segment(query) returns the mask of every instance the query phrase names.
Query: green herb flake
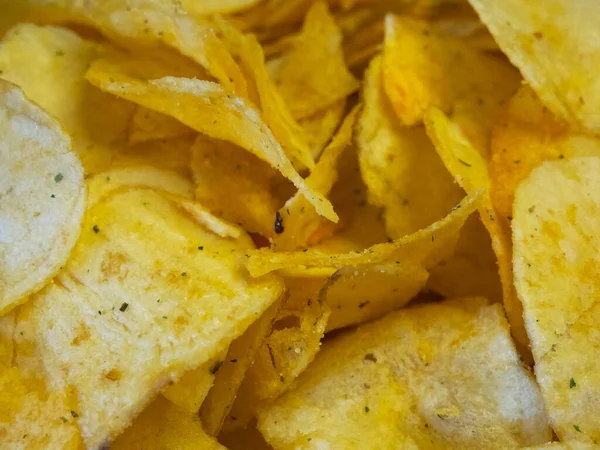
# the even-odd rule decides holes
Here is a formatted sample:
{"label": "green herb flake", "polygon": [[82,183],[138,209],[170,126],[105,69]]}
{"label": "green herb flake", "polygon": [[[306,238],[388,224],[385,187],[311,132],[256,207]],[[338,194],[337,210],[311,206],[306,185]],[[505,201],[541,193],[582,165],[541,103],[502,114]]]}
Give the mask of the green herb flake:
{"label": "green herb flake", "polygon": [[95,233],[99,233],[100,231],[100,227],[99,229],[98,225],[94,225],[92,228]]}
{"label": "green herb flake", "polygon": [[181,275],[183,277],[187,277],[187,272],[182,272]]}
{"label": "green herb flake", "polygon": [[51,198],[55,198],[55,194],[51,194]]}
{"label": "green herb flake", "polygon": [[62,173],[59,173],[55,175],[54,180],[55,183],[58,183],[63,180],[64,176],[63,177]]}
{"label": "green herb flake", "polygon": [[574,378],[571,378],[570,381],[569,386],[571,389],[577,386],[576,382],[575,382]]}
{"label": "green herb flake", "polygon": [[365,413],[369,413],[370,412],[370,408],[367,406],[365,406]]}
{"label": "green herb flake", "polygon": [[204,250],[204,246],[198,246],[198,249],[199,251],[203,251]]}
{"label": "green herb flake", "polygon": [[578,432],[581,432],[580,427],[577,425],[573,425],[574,429]]}

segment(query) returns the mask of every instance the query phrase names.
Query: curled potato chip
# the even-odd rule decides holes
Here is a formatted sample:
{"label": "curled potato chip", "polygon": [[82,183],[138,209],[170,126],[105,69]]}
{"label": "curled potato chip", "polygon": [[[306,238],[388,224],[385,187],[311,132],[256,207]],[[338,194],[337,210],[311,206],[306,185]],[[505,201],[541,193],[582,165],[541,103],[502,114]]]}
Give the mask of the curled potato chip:
{"label": "curled potato chip", "polygon": [[240,59],[242,67],[248,75],[248,84],[255,88],[263,119],[283,148],[286,153],[298,168],[306,167],[313,170],[315,163],[305,138],[303,130],[293,117],[285,101],[272,81],[266,68],[263,51],[259,43],[253,35],[244,35],[226,21],[214,19],[232,53]]}
{"label": "curled potato chip", "polygon": [[335,222],[338,218],[328,200],[308,188],[269,130],[262,121],[258,112],[241,98],[230,95],[220,86],[211,82],[185,78],[167,77],[147,82],[133,77],[123,71],[116,60],[96,60],[87,73],[87,80],[104,90],[149,108],[172,116],[194,129],[211,137],[229,141],[244,148],[270,164],[296,185],[300,192],[307,196],[320,214]]}
{"label": "curled potato chip", "polygon": [[133,115],[132,120],[128,134],[128,139],[131,144],[155,140],[175,138],[194,134],[194,131],[171,117],[146,108],[138,107]]}
{"label": "curled potato chip", "polygon": [[64,265],[79,235],[84,209],[85,192],[81,162],[71,150],[70,139],[57,122],[42,109],[27,99],[19,87],[0,79],[0,175],[0,314],[6,313],[19,304],[25,302],[28,296],[41,289]]}
{"label": "curled potato chip", "polygon": [[511,0],[499,2],[488,0],[468,0],[488,27],[501,48],[522,73],[525,79],[535,90],[543,102],[557,116],[595,133],[600,132],[600,86],[595,75],[600,67],[600,47],[596,38],[597,30],[596,18],[600,13],[600,3],[588,0]]}
{"label": "curled potato chip", "polygon": [[510,97],[518,87],[520,79],[517,71],[507,62],[471,47],[459,39],[434,30],[428,22],[389,15],[386,19],[385,48],[382,65],[384,87],[401,122],[407,125],[413,125],[422,122],[424,114],[430,106],[435,106],[446,112],[452,111],[455,118],[464,122],[465,132],[473,139],[479,134],[485,134],[478,139],[484,140],[493,123],[494,117],[491,113],[499,107],[498,103]]}
{"label": "curled potato chip", "polygon": [[287,252],[277,252],[266,248],[249,252],[246,262],[246,266],[252,276],[259,276],[280,269],[298,266],[315,267],[333,267],[354,266],[362,264],[390,262],[398,260],[423,263],[427,267],[431,267],[451,253],[458,238],[458,234],[468,217],[478,208],[484,194],[484,190],[475,190],[453,209],[446,217],[424,229],[400,239],[386,243],[376,244],[362,251],[354,251],[346,253],[326,254],[310,248],[305,251]]}
{"label": "curled potato chip", "polygon": [[272,188],[272,180],[278,176],[277,172],[257,157],[230,143],[199,136],[192,149],[191,168],[194,176],[196,189],[195,193],[196,199],[214,214],[225,219],[239,224],[247,231],[260,234],[266,237],[274,237],[273,219],[280,203]]}
{"label": "curled potato chip", "polygon": [[523,321],[523,309],[514,289],[511,259],[511,248],[510,237],[499,221],[491,200],[490,193],[491,183],[488,170],[487,162],[480,148],[470,140],[459,123],[453,119],[448,118],[440,109],[433,107],[426,114],[426,126],[429,134],[443,162],[459,184],[467,192],[473,192],[478,189],[486,189],[480,205],[479,212],[482,221],[491,236],[492,244],[498,263],[499,273],[502,284],[504,306],[511,325],[511,332],[520,345],[519,350],[527,356],[528,352],[528,339]]}
{"label": "curled potato chip", "polygon": [[341,43],[342,39],[341,33],[330,14],[325,3],[320,1],[313,4],[306,16],[302,33],[297,37],[291,50],[280,57],[283,59],[278,66],[274,79],[282,95],[295,118],[299,119],[308,117],[346,97],[358,89],[359,84],[346,67]]}
{"label": "curled potato chip", "polygon": [[327,332],[340,328],[360,323],[380,317],[393,310],[403,307],[420,292],[427,282],[428,274],[426,270],[416,265],[404,265],[393,263],[387,264],[374,264],[360,265],[355,267],[347,266],[336,271],[321,290],[320,295],[332,311],[327,326]]}
{"label": "curled potato chip", "polygon": [[226,450],[215,439],[207,435],[202,428],[202,425],[197,415],[181,410],[177,406],[158,396],[134,421],[131,426],[110,445],[110,449],[121,450],[139,449],[150,450],[192,450],[200,448],[204,450]]}
{"label": "curled potato chip", "polygon": [[219,366],[214,385],[209,392],[199,412],[200,417],[207,432],[211,435],[217,435],[227,417],[231,412],[240,387],[249,369],[254,362],[256,356],[271,330],[272,325],[280,306],[280,302],[276,302],[255,321],[240,337],[233,341],[225,357]]}
{"label": "curled potato chip", "polygon": [[568,124],[554,116],[540,101],[533,90],[527,86],[522,86],[510,101],[502,117],[494,128],[491,145],[491,154],[489,169],[492,180],[492,198],[501,220],[512,215],[514,193],[520,182],[527,178],[531,171],[545,161],[575,157],[600,155],[600,138],[574,130]]}
{"label": "curled potato chip", "polygon": [[[327,226],[328,222],[321,218],[307,198],[297,192],[294,197],[287,201],[283,208],[278,211],[279,222],[282,227],[281,233],[277,234],[273,240],[276,250],[293,250],[306,247],[313,237],[323,226]],[[324,196],[328,195],[338,177],[338,158],[351,143],[354,124],[359,108],[355,108],[346,118],[340,129],[332,141],[324,151],[312,173],[305,179],[308,187]]]}
{"label": "curled potato chip", "polygon": [[53,27],[44,27],[28,24],[21,24],[10,31],[5,37],[0,46],[0,69],[3,78],[20,86],[28,97],[47,111],[59,121],[64,129],[71,137],[73,149],[80,158],[87,175],[106,170],[110,167],[114,156],[125,143],[127,130],[134,106],[96,89],[85,80],[84,75],[91,61],[104,53],[104,49],[95,44],[85,41],[69,30]]}
{"label": "curled potato chip", "polygon": [[78,418],[76,398],[72,390],[68,388],[48,394],[43,386],[38,380],[30,380],[24,377],[17,367],[10,368],[0,368],[0,403],[2,407],[0,414],[0,434],[3,448],[19,448],[37,450],[52,448],[70,450],[80,450],[83,445],[78,424]]}
{"label": "curled potato chip", "polygon": [[197,413],[207,396],[214,382],[216,370],[222,363],[226,354],[225,350],[218,355],[197,368],[186,373],[174,384],[163,390],[162,395],[183,410],[189,413],[193,414]]}
{"label": "curled potato chip", "polygon": [[462,197],[463,193],[450,176],[432,145],[423,127],[405,127],[396,118],[382,86],[381,57],[376,57],[372,62],[366,74],[363,92],[364,107],[358,122],[357,138],[361,173],[368,189],[370,202],[384,208],[387,234],[393,238],[399,238],[425,227],[444,216]]}
{"label": "curled potato chip", "polygon": [[600,169],[600,157],[582,157],[563,161],[545,162],[520,184],[515,196],[513,230],[515,286],[524,308],[525,321],[535,362],[536,376],[543,393],[551,425],[561,440],[600,441],[600,418],[597,406],[600,395],[598,326],[600,315],[596,293],[598,288],[598,239],[600,227],[600,192],[597,174]]}
{"label": "curled potato chip", "polygon": [[257,427],[276,450],[312,446],[333,447],[337,449],[377,448],[396,448],[399,444],[407,448],[508,449],[547,442],[551,436],[539,389],[530,373],[522,366],[510,337],[507,324],[500,305],[488,306],[482,298],[469,298],[405,309],[391,314],[380,320],[336,337],[325,343],[315,360],[290,391],[259,410]]}
{"label": "curled potato chip", "polygon": [[35,358],[42,363],[46,379],[54,386],[73,385],[77,393],[80,425],[87,447],[97,448],[120,433],[166,383],[205,363],[222,351],[283,293],[283,287],[277,278],[250,279],[238,266],[238,253],[253,247],[251,239],[243,234],[236,240],[222,238],[197,223],[171,194],[146,188],[123,186],[87,210],[82,233],[68,263],[59,276],[22,309],[19,318],[33,344]]}

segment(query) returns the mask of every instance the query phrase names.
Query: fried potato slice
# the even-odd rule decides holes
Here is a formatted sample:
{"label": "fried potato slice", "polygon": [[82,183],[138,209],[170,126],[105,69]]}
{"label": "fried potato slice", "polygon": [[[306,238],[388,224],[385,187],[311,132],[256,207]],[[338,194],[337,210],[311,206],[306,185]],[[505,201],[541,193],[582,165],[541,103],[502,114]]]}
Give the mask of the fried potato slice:
{"label": "fried potato slice", "polygon": [[288,106],[270,77],[266,67],[264,54],[261,46],[253,35],[246,35],[242,33],[229,23],[224,20],[214,19],[216,25],[223,35],[223,39],[226,43],[231,53],[241,61],[241,65],[248,77],[248,85],[254,88],[257,93],[257,101],[261,111],[263,119],[283,148],[286,153],[298,169],[305,167],[313,170],[315,163],[304,135],[304,131],[294,118]]}
{"label": "fried potato slice", "polygon": [[481,150],[468,136],[457,121],[449,118],[439,109],[433,107],[427,112],[426,125],[429,134],[442,160],[459,185],[467,192],[473,192],[478,189],[486,189],[478,211],[482,221],[491,236],[492,244],[497,259],[500,278],[502,283],[504,307],[511,326],[511,332],[520,345],[519,349],[526,357],[528,353],[528,340],[523,320],[523,308],[515,292],[512,273],[510,236],[502,226],[499,221],[491,200],[490,192],[491,182],[486,159]]}
{"label": "fried potato slice", "polygon": [[[386,19],[385,47],[382,65],[384,87],[401,122],[406,125],[413,125],[421,123],[425,113],[430,106],[435,106],[447,113],[452,111],[455,118],[464,122],[465,130],[472,139],[480,133],[484,134],[483,138],[494,122],[493,111],[499,107],[498,103],[510,97],[519,86],[520,78],[519,74],[508,62],[471,47],[457,38],[435,31],[428,22],[388,15]],[[481,127],[488,127],[481,131]]]}
{"label": "fried potato slice", "polygon": [[529,176],[532,170],[547,160],[555,160],[583,156],[600,156],[600,138],[574,130],[566,122],[555,117],[541,102],[533,90],[528,86],[522,86],[508,104],[506,110],[494,128],[491,144],[491,154],[489,169],[492,180],[492,198],[501,220],[512,215],[514,193],[520,183]]}
{"label": "fried potato slice", "polygon": [[3,448],[12,449],[30,449],[34,450],[51,449],[80,450],[83,445],[78,424],[78,416],[75,396],[70,388],[46,394],[43,384],[36,380],[27,380],[17,367],[11,368],[0,368],[0,403],[2,407],[0,411],[0,433]]}
{"label": "fried potato slice", "polygon": [[396,239],[423,228],[440,219],[463,197],[463,192],[454,182],[432,145],[423,127],[407,127],[402,125],[395,116],[382,85],[381,57],[375,57],[365,75],[363,94],[364,107],[358,122],[357,133],[358,150],[361,173],[369,193],[368,197],[370,203],[384,208],[387,234],[392,238]]}
{"label": "fried potato slice", "polygon": [[272,188],[272,180],[278,176],[277,172],[266,163],[243,149],[227,142],[199,136],[192,149],[191,167],[196,185],[195,198],[210,210],[213,214],[240,225],[249,232],[258,233],[266,237],[275,237],[273,222],[277,209],[282,203],[276,196]]}
{"label": "fried potato slice", "polygon": [[[295,250],[299,248],[305,248],[310,242],[314,242],[314,235],[319,233],[322,228],[328,226],[328,222],[320,216],[307,198],[300,193],[296,193],[277,213],[277,219],[280,226],[279,232],[273,240],[275,250]],[[306,183],[309,188],[322,195],[327,197],[338,177],[338,161],[341,155],[352,142],[354,124],[359,111],[357,106],[346,118],[340,129],[334,138],[324,151],[314,170],[306,179]]]}
{"label": "fried potato slice", "polygon": [[210,390],[199,412],[204,427],[209,435],[215,436],[219,433],[224,422],[231,411],[239,389],[249,369],[254,362],[257,353],[267,338],[280,306],[280,302],[275,302],[238,338],[232,343],[224,359],[221,360],[217,370],[214,385]]}
{"label": "fried potato slice", "polygon": [[278,65],[278,69],[274,75],[274,80],[295,118],[300,119],[308,117],[346,97],[358,89],[359,85],[357,81],[349,71],[346,66],[342,49],[342,35],[329,11],[325,2],[319,1],[313,4],[306,16],[303,28],[290,51],[281,56],[282,60]]}
{"label": "fried potato slice", "polygon": [[110,449],[121,450],[141,449],[148,450],[194,450],[200,448],[204,450],[226,450],[216,440],[205,433],[197,415],[184,411],[163,398],[158,397],[134,420],[131,426],[110,445]]}
{"label": "fried potato slice", "polygon": [[108,94],[105,94],[88,83],[84,77],[89,64],[105,51],[98,45],[85,41],[69,30],[53,27],[44,27],[28,24],[20,24],[8,33],[0,45],[0,69],[3,78],[20,86],[28,97],[57,119],[66,132],[71,136],[73,149],[80,159],[87,174],[93,174],[108,169],[121,143],[125,143],[127,128],[135,106]]}
{"label": "fried potato slice", "polygon": [[305,251],[287,252],[276,252],[270,249],[266,248],[249,252],[246,262],[246,266],[252,276],[260,276],[275,270],[299,266],[340,268],[344,266],[356,266],[362,264],[392,262],[399,260],[405,263],[416,262],[421,263],[426,267],[431,267],[451,254],[458,237],[459,232],[466,220],[478,207],[484,195],[484,190],[475,190],[453,209],[446,217],[424,229],[400,239],[390,242],[374,245],[362,251],[354,251],[346,253],[326,254],[310,248]]}
{"label": "fried potato slice", "polygon": [[415,448],[498,449],[540,444],[549,440],[551,436],[539,389],[530,373],[522,366],[509,335],[508,326],[500,305],[489,306],[481,298],[467,298],[405,309],[391,314],[380,320],[336,337],[325,343],[319,355],[290,391],[259,411],[258,428],[275,449],[334,447],[338,449]]}
{"label": "fried potato slice", "polygon": [[0,314],[5,314],[18,305],[26,301],[28,296],[41,289],[64,265],[79,235],[84,209],[85,192],[81,162],[72,151],[69,137],[61,128],[58,122],[38,106],[27,99],[19,87],[0,79],[0,174]]}
{"label": "fried potato slice", "polygon": [[135,78],[122,69],[117,59],[103,59],[94,62],[85,76],[93,84],[106,91],[146,107],[172,116],[194,129],[213,138],[229,141],[244,148],[265,161],[278,170],[296,186],[312,203],[320,214],[335,222],[338,218],[329,201],[322,196],[308,188],[269,129],[265,125],[257,111],[246,103],[242,98],[230,95],[218,84],[206,81],[185,78],[169,77],[148,81]]}
{"label": "fried potato slice", "polygon": [[600,45],[598,41],[596,18],[600,15],[600,4],[592,0],[511,0],[499,2],[487,0],[468,0],[488,27],[502,50],[521,71],[525,79],[537,93],[542,101],[554,114],[570,123],[596,133],[600,132],[600,86],[595,75],[600,68]]}
{"label": "fried potato slice", "polygon": [[587,442],[600,440],[600,418],[596,402],[600,397],[600,379],[597,374],[600,351],[598,336],[598,323],[600,316],[596,292],[598,281],[598,240],[600,203],[598,175],[600,168],[600,157],[582,157],[563,161],[545,162],[520,184],[515,196],[513,230],[515,286],[524,308],[525,321],[535,362],[536,376],[543,393],[551,425],[561,440],[577,440]]}
{"label": "fried potato slice", "polygon": [[35,346],[35,356],[43,365],[46,379],[54,386],[74,385],[79,403],[79,421],[87,447],[96,448],[116,437],[157,394],[159,389],[219,354],[283,293],[284,285],[275,277],[252,279],[238,265],[238,253],[253,247],[252,239],[242,233],[238,240],[222,238],[196,222],[178,198],[158,190],[124,186],[90,208],[85,214],[82,234],[61,274],[20,311],[20,317]]}
{"label": "fried potato slice", "polygon": [[223,361],[227,351],[223,351],[218,355],[197,368],[186,373],[174,384],[163,390],[162,395],[181,409],[191,414],[197,414],[214,383],[215,375]]}
{"label": "fried potato slice", "polygon": [[171,117],[143,107],[138,107],[133,115],[130,127],[128,131],[128,139],[130,144],[135,144],[141,142],[164,139],[171,139],[195,134],[195,131],[175,119]]}
{"label": "fried potato slice", "polygon": [[418,265],[404,265],[394,263],[387,264],[372,264],[344,267],[336,271],[320,291],[320,297],[330,308],[332,312],[327,325],[327,332],[378,318],[393,310],[404,306],[419,293],[426,283],[429,275],[427,271]]}

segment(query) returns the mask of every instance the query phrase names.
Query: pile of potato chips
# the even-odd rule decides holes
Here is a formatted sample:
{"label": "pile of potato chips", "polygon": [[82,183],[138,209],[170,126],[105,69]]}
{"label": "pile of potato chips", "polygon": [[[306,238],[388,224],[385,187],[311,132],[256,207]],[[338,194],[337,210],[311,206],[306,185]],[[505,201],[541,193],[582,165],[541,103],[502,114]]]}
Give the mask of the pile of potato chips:
{"label": "pile of potato chips", "polygon": [[600,27],[600,1],[589,0],[0,0],[0,449],[250,449],[600,449]]}

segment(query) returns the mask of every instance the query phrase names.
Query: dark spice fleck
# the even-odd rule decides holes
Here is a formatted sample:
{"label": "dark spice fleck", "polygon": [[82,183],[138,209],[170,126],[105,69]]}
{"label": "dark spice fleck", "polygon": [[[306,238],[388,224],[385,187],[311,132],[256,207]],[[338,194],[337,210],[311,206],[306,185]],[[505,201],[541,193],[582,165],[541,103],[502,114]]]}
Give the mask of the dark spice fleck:
{"label": "dark spice fleck", "polygon": [[472,165],[466,162],[461,159],[458,159],[459,162],[464,165],[468,167],[472,167],[470,166]]}
{"label": "dark spice fleck", "polygon": [[575,382],[574,378],[572,378],[571,377],[569,386],[571,389],[577,386],[576,382]]}
{"label": "dark spice fleck", "polygon": [[218,361],[211,367],[210,372],[212,375],[216,374],[219,370],[223,363],[223,361]]}
{"label": "dark spice fleck", "polygon": [[204,250],[204,246],[198,246],[198,250],[203,251]]}
{"label": "dark spice fleck", "polygon": [[92,228],[95,233],[99,233],[100,231],[99,227],[97,226],[99,225],[94,225],[93,228]]}
{"label": "dark spice fleck", "polygon": [[374,354],[370,353],[369,353],[365,355],[364,360],[374,362],[376,363],[377,361],[377,359]]}
{"label": "dark spice fleck", "polygon": [[51,194],[51,198],[55,198],[55,194]]}
{"label": "dark spice fleck", "polygon": [[187,272],[182,272],[181,275],[183,277],[187,277]]}
{"label": "dark spice fleck", "polygon": [[127,304],[129,303],[123,302],[119,309],[121,312],[125,312],[129,305]]}
{"label": "dark spice fleck", "polygon": [[237,359],[231,359],[230,362],[233,363],[237,363]]}
{"label": "dark spice fleck", "polygon": [[57,173],[59,174],[55,175],[54,179],[55,183],[58,183],[63,180],[64,176],[63,177],[62,173]]}
{"label": "dark spice fleck", "polygon": [[365,413],[369,413],[370,409],[368,406],[365,406]]}
{"label": "dark spice fleck", "polygon": [[370,301],[366,301],[361,303],[357,306],[361,309],[368,305],[369,303],[370,305]]}
{"label": "dark spice fleck", "polygon": [[284,232],[283,219],[279,211],[277,211],[275,217],[274,230],[276,234],[280,234]]}
{"label": "dark spice fleck", "polygon": [[70,412],[73,418],[75,418],[79,417],[78,413],[74,412],[76,411],[71,410]]}

